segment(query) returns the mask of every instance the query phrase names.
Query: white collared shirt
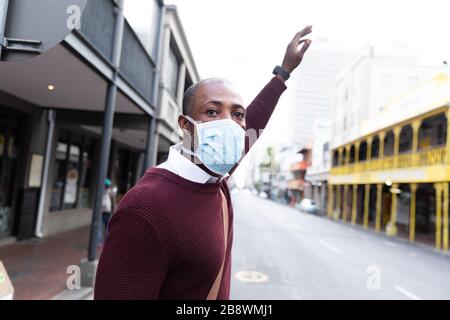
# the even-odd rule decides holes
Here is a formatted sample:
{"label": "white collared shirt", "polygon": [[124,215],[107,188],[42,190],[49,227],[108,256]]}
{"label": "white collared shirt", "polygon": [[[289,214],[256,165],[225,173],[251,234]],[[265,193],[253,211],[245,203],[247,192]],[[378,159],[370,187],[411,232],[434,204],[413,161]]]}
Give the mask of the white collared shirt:
{"label": "white collared shirt", "polygon": [[158,168],[167,170],[187,180],[194,182],[203,184],[208,183],[215,183],[224,178],[228,176],[228,174],[222,177],[215,177],[211,175],[189,160],[183,155],[181,154],[182,144],[182,143],[170,147],[168,160],[156,167]]}

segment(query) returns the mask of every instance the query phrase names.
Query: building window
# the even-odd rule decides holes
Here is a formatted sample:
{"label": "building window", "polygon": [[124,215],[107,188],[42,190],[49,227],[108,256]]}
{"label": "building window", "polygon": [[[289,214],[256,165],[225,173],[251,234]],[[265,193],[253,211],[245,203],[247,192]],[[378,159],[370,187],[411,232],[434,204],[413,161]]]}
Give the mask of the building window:
{"label": "building window", "polygon": [[55,173],[51,198],[50,211],[58,211],[79,208],[86,208],[90,207],[92,190],[92,159],[93,151],[92,140],[87,137],[74,133],[70,131],[62,130],[57,144],[55,158]]}
{"label": "building window", "polygon": [[339,160],[339,151],[337,150],[336,149],[333,153],[333,164],[332,162],[333,167],[336,167],[340,165]]}
{"label": "building window", "polygon": [[147,51],[152,57],[156,57],[156,37],[158,29],[159,13],[159,6],[156,0],[137,1],[135,0],[126,0],[124,3],[124,13],[127,20],[134,30]]}
{"label": "building window", "polygon": [[179,72],[181,63],[179,58],[176,52],[174,47],[171,45],[170,47],[168,60],[167,75],[167,85],[171,93],[176,97],[178,93]]}

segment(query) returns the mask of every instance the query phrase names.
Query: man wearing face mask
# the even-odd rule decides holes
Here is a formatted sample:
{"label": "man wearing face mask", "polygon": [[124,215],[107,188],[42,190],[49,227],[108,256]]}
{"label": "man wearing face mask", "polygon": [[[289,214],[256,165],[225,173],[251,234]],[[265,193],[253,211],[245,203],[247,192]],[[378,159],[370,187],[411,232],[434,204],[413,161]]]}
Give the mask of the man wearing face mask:
{"label": "man wearing face mask", "polygon": [[249,106],[245,109],[240,95],[228,81],[216,78],[204,80],[192,86],[186,91],[183,103],[183,112],[178,121],[184,134],[182,143],[171,148],[167,161],[156,168],[149,169],[139,182],[122,199],[109,225],[108,235],[99,262],[95,284],[94,299],[127,299],[228,300],[230,295],[231,257],[233,234],[233,209],[226,180],[265,127],[281,95],[286,89],[285,82],[301,62],[311,42],[303,37],[311,33],[312,25],[297,33],[288,46],[282,65],[275,68],[275,75]]}

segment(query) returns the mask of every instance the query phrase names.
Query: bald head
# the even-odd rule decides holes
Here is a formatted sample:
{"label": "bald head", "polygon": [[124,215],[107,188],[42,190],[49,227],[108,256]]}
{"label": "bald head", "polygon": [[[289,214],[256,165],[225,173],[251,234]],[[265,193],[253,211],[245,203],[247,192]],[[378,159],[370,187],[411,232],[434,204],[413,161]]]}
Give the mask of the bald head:
{"label": "bald head", "polygon": [[229,81],[221,78],[209,78],[201,81],[193,85],[185,91],[183,102],[183,114],[179,116],[178,121],[179,125],[182,130],[186,130],[192,135],[193,129],[192,125],[186,116],[188,116],[196,121],[203,122],[207,122],[211,121],[229,119],[234,121],[245,130],[245,114],[246,110],[243,106],[243,100],[241,95]]}
{"label": "bald head", "polygon": [[194,102],[195,95],[196,95],[198,91],[202,86],[211,85],[220,85],[232,86],[231,82],[225,79],[221,78],[210,78],[199,81],[199,82],[192,85],[188,88],[184,94],[183,100],[183,104],[182,108],[183,115],[186,115],[191,116]]}

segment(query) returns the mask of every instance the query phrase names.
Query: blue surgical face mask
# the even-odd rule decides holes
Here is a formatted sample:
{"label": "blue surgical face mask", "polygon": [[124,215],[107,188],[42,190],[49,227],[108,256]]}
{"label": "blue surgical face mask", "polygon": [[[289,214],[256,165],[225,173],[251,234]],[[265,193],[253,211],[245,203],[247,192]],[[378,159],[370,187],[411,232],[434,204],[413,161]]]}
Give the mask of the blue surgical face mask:
{"label": "blue surgical face mask", "polygon": [[194,152],[185,148],[182,150],[188,154],[196,156],[201,163],[211,171],[219,175],[224,175],[228,173],[242,157],[244,152],[245,136],[245,132],[243,128],[239,126],[236,122],[230,119],[212,121],[199,123],[188,116],[184,116],[195,126]]}

